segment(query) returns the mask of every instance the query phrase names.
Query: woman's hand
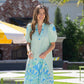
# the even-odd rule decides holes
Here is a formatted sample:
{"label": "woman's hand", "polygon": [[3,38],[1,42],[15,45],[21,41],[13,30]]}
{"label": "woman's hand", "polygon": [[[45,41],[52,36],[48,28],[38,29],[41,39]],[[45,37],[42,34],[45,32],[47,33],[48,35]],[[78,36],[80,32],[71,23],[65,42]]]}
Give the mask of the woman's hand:
{"label": "woman's hand", "polygon": [[44,59],[47,55],[49,53],[55,48],[55,42],[52,42],[49,48],[39,56],[40,58]]}
{"label": "woman's hand", "polygon": [[45,52],[41,54],[40,55],[39,57],[42,59],[46,59],[45,58],[47,54]]}
{"label": "woman's hand", "polygon": [[33,59],[33,55],[31,51],[29,52],[27,52],[28,57],[29,59]]}

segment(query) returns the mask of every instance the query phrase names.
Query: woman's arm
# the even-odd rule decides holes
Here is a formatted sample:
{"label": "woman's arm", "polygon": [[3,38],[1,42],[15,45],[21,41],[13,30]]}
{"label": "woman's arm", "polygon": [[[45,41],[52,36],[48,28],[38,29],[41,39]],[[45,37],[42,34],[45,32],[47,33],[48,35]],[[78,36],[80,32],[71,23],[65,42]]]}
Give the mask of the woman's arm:
{"label": "woman's arm", "polygon": [[33,55],[31,51],[30,43],[27,43],[27,54],[29,58],[29,59],[33,59],[32,55],[33,57]]}
{"label": "woman's arm", "polygon": [[40,58],[44,59],[47,55],[48,53],[52,51],[55,47],[55,42],[52,42],[49,48],[39,56]]}
{"label": "woman's arm", "polygon": [[30,49],[30,43],[27,43],[27,52],[28,52],[32,51]]}

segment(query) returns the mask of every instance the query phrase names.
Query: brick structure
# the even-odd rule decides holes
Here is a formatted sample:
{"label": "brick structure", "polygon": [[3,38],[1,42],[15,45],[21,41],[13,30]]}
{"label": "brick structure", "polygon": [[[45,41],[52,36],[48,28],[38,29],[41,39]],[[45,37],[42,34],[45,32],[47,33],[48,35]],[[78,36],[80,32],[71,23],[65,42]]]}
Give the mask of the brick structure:
{"label": "brick structure", "polygon": [[3,45],[4,44],[0,45],[0,50],[2,51],[1,54],[2,58],[1,56],[2,60],[6,60],[11,59],[11,55],[12,45],[5,45],[7,44]]}
{"label": "brick structure", "polygon": [[66,38],[64,37],[58,37],[58,38],[55,45],[56,45],[54,50],[53,51],[53,57],[60,57],[60,60],[62,60],[63,56],[62,58],[62,53],[63,49],[62,51],[62,46],[63,40]]}
{"label": "brick structure", "polygon": [[59,56],[62,60],[62,42],[56,42],[56,46],[54,52],[54,56]]}
{"label": "brick structure", "polygon": [[[26,55],[26,44],[0,44],[0,60],[11,60],[11,59],[26,59],[27,58],[27,55]],[[20,54],[21,54],[21,55]],[[20,55],[20,56],[19,55]]]}

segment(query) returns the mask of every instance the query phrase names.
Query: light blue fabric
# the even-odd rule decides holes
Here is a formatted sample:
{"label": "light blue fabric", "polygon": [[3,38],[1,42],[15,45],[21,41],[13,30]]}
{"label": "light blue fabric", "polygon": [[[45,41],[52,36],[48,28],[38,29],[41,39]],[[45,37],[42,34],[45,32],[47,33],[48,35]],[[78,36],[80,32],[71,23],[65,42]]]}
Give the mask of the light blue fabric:
{"label": "light blue fabric", "polygon": [[45,52],[50,46],[51,44],[51,42],[56,42],[57,38],[57,35],[55,26],[52,24],[48,25],[44,23],[42,25],[42,29],[40,35],[38,32],[38,27],[37,29],[38,24],[36,24],[35,29],[35,31],[33,35],[32,36],[32,41],[30,38],[31,24],[29,24],[28,23],[25,37],[28,43],[29,41],[31,44],[31,50],[33,54],[33,57],[35,58],[31,59],[27,59],[26,67],[26,71],[25,76],[24,84],[53,84],[53,62],[52,55],[52,51],[47,55],[45,59],[42,59],[39,57],[41,53]]}

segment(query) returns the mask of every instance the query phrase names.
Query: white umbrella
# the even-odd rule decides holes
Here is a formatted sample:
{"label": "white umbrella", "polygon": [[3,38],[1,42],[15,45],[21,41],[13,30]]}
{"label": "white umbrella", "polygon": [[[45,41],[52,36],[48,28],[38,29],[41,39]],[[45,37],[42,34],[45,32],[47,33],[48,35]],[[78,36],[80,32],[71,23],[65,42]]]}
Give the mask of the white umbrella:
{"label": "white umbrella", "polygon": [[12,43],[17,44],[22,43],[26,43],[25,37],[26,29],[15,25],[4,22],[0,21],[0,44],[11,44]]}

